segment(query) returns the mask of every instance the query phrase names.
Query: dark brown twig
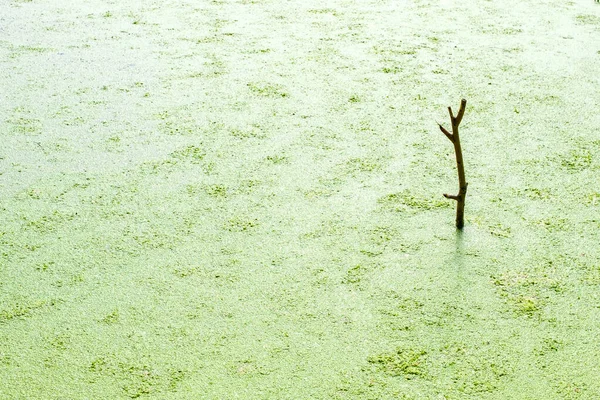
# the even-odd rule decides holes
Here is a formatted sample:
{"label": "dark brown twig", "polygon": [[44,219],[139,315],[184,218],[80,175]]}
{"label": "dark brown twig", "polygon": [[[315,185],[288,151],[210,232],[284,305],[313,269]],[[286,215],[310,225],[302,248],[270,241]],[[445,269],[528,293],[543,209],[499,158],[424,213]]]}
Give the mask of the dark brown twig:
{"label": "dark brown twig", "polygon": [[458,128],[464,114],[466,106],[466,100],[462,98],[460,107],[457,116],[455,117],[450,106],[448,109],[452,126],[452,133],[445,129],[442,125],[438,123],[439,128],[449,140],[453,143],[455,151],[459,183],[459,193],[455,195],[444,194],[444,197],[457,201],[456,227],[461,230],[464,225],[464,207],[468,184],[465,178],[463,159]]}

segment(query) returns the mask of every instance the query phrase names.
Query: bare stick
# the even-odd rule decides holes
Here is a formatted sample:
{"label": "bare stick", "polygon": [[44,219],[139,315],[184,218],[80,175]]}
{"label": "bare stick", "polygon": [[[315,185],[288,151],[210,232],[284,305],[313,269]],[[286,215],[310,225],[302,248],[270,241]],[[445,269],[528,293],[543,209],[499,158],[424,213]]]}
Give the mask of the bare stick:
{"label": "bare stick", "polygon": [[456,228],[462,229],[464,225],[464,207],[468,184],[465,178],[463,159],[458,128],[464,114],[466,106],[466,100],[462,98],[460,107],[457,116],[455,117],[450,106],[448,109],[452,126],[452,133],[448,132],[442,125],[438,123],[440,129],[449,140],[453,143],[455,151],[459,183],[459,193],[456,195],[443,194],[448,199],[457,200]]}

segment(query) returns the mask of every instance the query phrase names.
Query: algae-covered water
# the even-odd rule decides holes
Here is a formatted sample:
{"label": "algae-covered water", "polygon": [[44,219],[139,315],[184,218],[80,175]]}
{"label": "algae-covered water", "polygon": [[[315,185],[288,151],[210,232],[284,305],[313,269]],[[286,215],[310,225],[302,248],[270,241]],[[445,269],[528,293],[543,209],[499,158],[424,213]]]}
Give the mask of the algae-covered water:
{"label": "algae-covered water", "polygon": [[[287,0],[181,0],[144,2],[37,0],[0,1],[0,399],[600,399],[600,127],[600,5],[590,0],[565,1]],[[453,148],[435,123],[449,124],[448,105],[456,111],[463,96],[468,102],[460,132],[469,187],[464,231],[454,229],[455,203],[441,196],[458,190]]]}

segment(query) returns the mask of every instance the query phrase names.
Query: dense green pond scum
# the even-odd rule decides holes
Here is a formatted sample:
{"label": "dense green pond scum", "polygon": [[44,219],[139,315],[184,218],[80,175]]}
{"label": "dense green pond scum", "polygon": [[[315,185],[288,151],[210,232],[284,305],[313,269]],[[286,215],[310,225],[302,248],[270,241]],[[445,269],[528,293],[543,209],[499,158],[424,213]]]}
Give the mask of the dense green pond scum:
{"label": "dense green pond scum", "polygon": [[[600,399],[600,185],[600,6],[593,1],[541,2],[342,0],[330,1],[235,0],[150,2],[5,0],[0,31],[0,399],[436,399]],[[454,152],[436,123],[447,123],[447,107],[463,97],[469,100],[460,129],[469,193],[462,232],[454,227],[455,202],[441,196],[457,190]]]}

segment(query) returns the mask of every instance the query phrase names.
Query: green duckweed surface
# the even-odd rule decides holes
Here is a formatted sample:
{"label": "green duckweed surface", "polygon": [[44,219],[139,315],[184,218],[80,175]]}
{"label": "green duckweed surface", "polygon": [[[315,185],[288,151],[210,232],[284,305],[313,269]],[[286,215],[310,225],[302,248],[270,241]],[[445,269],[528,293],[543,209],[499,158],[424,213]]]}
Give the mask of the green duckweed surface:
{"label": "green duckweed surface", "polygon": [[[5,399],[593,399],[600,398],[600,185],[600,5],[590,0],[567,1],[287,0],[175,0],[146,2],[37,0],[0,0],[0,398]],[[456,110],[463,96],[468,102],[461,133],[468,185],[465,230],[455,231],[454,203],[441,196],[458,190],[453,149],[435,123],[448,124],[447,105]]]}

